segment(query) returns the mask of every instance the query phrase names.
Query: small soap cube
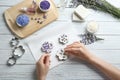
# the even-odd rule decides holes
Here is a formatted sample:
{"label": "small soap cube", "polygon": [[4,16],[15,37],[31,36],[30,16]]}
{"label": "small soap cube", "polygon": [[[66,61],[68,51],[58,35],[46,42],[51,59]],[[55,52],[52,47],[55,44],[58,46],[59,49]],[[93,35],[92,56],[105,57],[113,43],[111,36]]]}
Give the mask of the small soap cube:
{"label": "small soap cube", "polygon": [[90,11],[82,5],[80,5],[75,9],[74,13],[81,19],[84,20],[90,13]]}

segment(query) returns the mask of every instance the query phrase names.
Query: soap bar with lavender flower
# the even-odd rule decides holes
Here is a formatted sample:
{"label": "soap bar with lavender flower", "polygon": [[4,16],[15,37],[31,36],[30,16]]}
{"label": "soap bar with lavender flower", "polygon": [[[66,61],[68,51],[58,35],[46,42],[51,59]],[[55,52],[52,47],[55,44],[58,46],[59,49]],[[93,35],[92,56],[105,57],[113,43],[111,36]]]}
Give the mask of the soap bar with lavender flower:
{"label": "soap bar with lavender flower", "polygon": [[40,2],[39,7],[42,12],[46,12],[49,11],[50,7],[50,2],[47,0],[43,0],[41,1]]}
{"label": "soap bar with lavender flower", "polygon": [[28,16],[25,14],[21,14],[17,16],[16,20],[16,24],[20,27],[25,27],[29,22],[30,21]]}

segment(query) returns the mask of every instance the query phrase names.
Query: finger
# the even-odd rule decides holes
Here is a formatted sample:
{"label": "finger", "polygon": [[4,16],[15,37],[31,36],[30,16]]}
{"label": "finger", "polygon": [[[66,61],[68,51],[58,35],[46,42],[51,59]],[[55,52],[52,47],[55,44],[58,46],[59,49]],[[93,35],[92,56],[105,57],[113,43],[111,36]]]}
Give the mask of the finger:
{"label": "finger", "polygon": [[73,42],[76,43],[80,43],[80,41],[75,41],[77,42]]}
{"label": "finger", "polygon": [[73,43],[76,44],[81,44],[79,45],[84,44],[79,41],[76,42]]}
{"label": "finger", "polygon": [[44,58],[44,64],[48,63],[47,62],[47,58],[51,55],[47,54],[46,54]]}
{"label": "finger", "polygon": [[71,43],[73,44],[67,45],[68,47],[75,44],[76,43]]}
{"label": "finger", "polygon": [[72,45],[68,46],[69,47],[76,46],[83,47],[85,45],[83,43],[77,42]]}
{"label": "finger", "polygon": [[39,60],[39,62],[43,63],[44,62],[44,58],[49,54],[43,54]]}
{"label": "finger", "polygon": [[80,42],[79,43],[82,47],[84,44]]}
{"label": "finger", "polygon": [[40,59],[39,61],[42,62],[44,62],[44,57],[45,59],[46,54],[43,54]]}
{"label": "finger", "polygon": [[64,49],[71,48],[78,48],[82,47],[78,44],[73,44],[75,45],[68,46]]}
{"label": "finger", "polygon": [[69,45],[67,46],[70,46],[78,43],[76,42],[73,43]]}
{"label": "finger", "polygon": [[74,45],[79,45],[81,43],[77,42],[75,42],[71,44],[66,47],[72,47]]}
{"label": "finger", "polygon": [[75,43],[81,43],[78,41],[74,42],[73,41],[73,45]]}
{"label": "finger", "polygon": [[45,64],[48,66],[50,65],[50,56],[46,56]]}
{"label": "finger", "polygon": [[75,53],[70,51],[69,51],[65,53],[67,56],[75,56]]}
{"label": "finger", "polygon": [[65,55],[70,56],[72,53],[68,51],[69,52],[65,52]]}
{"label": "finger", "polygon": [[80,44],[74,44],[76,45],[72,45],[68,47],[64,48],[64,50],[66,50],[72,48],[77,48],[78,49],[82,47],[83,46],[78,45]]}
{"label": "finger", "polygon": [[65,49],[65,52],[68,52],[73,53],[77,51],[79,49],[77,48],[69,48]]}

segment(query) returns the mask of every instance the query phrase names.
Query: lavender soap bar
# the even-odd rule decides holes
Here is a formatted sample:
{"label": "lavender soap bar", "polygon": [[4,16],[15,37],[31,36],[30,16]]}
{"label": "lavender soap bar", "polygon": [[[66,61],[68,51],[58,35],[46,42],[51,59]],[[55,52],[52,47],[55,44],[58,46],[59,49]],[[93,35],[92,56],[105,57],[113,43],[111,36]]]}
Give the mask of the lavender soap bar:
{"label": "lavender soap bar", "polygon": [[43,0],[41,1],[40,2],[39,7],[42,12],[46,12],[49,11],[50,7],[50,2],[47,0]]}
{"label": "lavender soap bar", "polygon": [[28,16],[25,14],[21,14],[17,16],[16,20],[16,24],[20,27],[25,27],[29,22],[30,21]]}

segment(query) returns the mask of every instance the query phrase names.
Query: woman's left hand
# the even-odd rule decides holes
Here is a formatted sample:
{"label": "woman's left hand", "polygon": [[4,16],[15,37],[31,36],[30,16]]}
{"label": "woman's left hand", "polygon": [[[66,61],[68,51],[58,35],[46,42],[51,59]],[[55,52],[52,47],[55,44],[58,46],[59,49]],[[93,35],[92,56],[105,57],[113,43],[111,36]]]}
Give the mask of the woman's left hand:
{"label": "woman's left hand", "polygon": [[50,55],[48,54],[43,54],[39,60],[36,65],[37,69],[37,72],[38,80],[45,80],[46,77],[49,70],[50,62]]}

